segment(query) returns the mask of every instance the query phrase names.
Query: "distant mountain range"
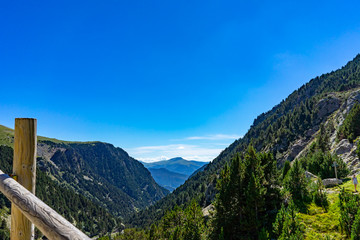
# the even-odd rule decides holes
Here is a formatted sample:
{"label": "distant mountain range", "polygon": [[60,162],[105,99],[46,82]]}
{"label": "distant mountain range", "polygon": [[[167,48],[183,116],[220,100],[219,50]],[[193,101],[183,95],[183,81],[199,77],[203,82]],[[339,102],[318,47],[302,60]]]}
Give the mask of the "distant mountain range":
{"label": "distant mountain range", "polygon": [[167,160],[149,163],[142,162],[145,167],[151,172],[152,176],[157,183],[162,186],[171,191],[183,184],[193,173],[207,164],[206,162],[202,162],[189,160],[186,160],[180,157]]}

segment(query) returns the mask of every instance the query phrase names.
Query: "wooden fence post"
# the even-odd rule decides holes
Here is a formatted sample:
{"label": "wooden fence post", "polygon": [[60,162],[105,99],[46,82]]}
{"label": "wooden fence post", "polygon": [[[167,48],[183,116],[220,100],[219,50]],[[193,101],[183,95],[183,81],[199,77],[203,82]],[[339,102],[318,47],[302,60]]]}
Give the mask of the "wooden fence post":
{"label": "wooden fence post", "polygon": [[[37,127],[37,120],[29,118],[16,118],[15,121],[14,153],[13,166],[13,174],[17,177],[17,181],[28,190],[35,195],[36,173],[36,153],[37,137],[36,133]],[[11,211],[11,234],[10,236],[11,240],[30,240],[34,239],[34,226],[20,211],[12,202]]]}

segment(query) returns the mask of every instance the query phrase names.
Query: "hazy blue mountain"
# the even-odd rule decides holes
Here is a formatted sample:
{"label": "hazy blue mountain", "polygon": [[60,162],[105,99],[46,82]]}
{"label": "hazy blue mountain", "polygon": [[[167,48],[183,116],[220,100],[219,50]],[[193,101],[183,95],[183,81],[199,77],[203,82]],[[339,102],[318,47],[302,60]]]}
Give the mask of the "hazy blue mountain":
{"label": "hazy blue mountain", "polygon": [[157,183],[161,186],[169,190],[170,191],[172,191],[178,187],[182,184],[187,180],[189,176],[187,175],[182,174],[170,171],[168,169],[162,168],[150,168],[147,170],[149,170],[152,176]]}
{"label": "hazy blue mountain", "polygon": [[158,169],[163,168],[168,170],[172,172],[178,173],[189,176],[195,172],[197,170],[208,163],[204,162],[202,162],[196,161],[186,160],[180,157],[176,157],[168,160],[161,161],[150,163],[144,163],[143,161],[144,166],[149,169],[150,168]]}

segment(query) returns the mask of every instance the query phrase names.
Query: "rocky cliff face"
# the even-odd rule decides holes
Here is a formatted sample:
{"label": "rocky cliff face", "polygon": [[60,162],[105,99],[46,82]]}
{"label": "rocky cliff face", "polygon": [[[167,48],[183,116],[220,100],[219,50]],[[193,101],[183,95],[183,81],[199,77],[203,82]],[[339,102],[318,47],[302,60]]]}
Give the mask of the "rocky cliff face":
{"label": "rocky cliff face", "polygon": [[360,172],[359,158],[356,153],[357,147],[357,142],[351,142],[347,139],[337,140],[337,133],[339,128],[343,123],[345,118],[356,103],[360,103],[360,89],[355,89],[346,92],[338,93],[331,93],[325,98],[320,99],[317,105],[318,117],[316,124],[312,129],[308,130],[305,136],[296,140],[293,144],[291,144],[284,157],[279,159],[280,162],[287,160],[291,161],[299,158],[305,155],[313,140],[317,137],[320,124],[323,123],[327,128],[329,132],[329,144],[332,153],[336,154],[346,162],[350,169],[351,174]]}

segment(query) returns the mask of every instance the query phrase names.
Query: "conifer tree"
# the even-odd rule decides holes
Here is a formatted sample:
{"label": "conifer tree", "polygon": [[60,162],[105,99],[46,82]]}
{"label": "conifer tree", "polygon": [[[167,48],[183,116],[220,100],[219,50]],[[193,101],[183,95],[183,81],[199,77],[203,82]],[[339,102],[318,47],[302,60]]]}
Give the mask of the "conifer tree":
{"label": "conifer tree", "polygon": [[300,161],[296,160],[284,180],[284,186],[290,193],[294,202],[298,207],[303,208],[305,202],[308,200],[309,194],[307,187],[308,185],[308,179],[306,179],[305,172],[301,165]]}
{"label": "conifer tree", "polygon": [[284,166],[282,170],[282,179],[285,179],[286,175],[290,169],[291,168],[290,161],[285,161]]}
{"label": "conifer tree", "polygon": [[184,225],[184,239],[191,240],[200,240],[204,228],[202,211],[201,209],[195,200],[192,200],[191,204],[189,206],[185,211],[185,215],[186,219]]}
{"label": "conifer tree", "polygon": [[277,188],[276,162],[271,154],[257,154],[251,145],[242,161],[237,154],[231,162],[230,167],[226,165],[221,173],[217,186],[219,192],[214,205],[216,210],[212,221],[213,231],[211,234],[211,239],[218,239],[222,237],[229,240],[236,239],[258,239],[260,230],[269,222],[269,215],[267,212],[276,208],[280,194]]}
{"label": "conifer tree", "polygon": [[300,240],[304,239],[303,234],[303,230],[299,220],[297,216],[297,210],[295,204],[291,200],[287,208],[283,205],[277,216],[276,220],[274,224],[274,232],[275,234],[279,234],[278,237],[279,240],[284,240],[293,239]]}
{"label": "conifer tree", "polygon": [[352,224],[351,231],[351,240],[360,240],[360,209],[359,209],[356,216],[355,217],[354,223]]}

